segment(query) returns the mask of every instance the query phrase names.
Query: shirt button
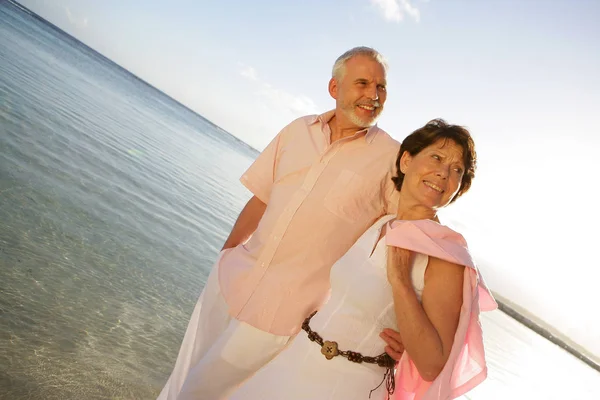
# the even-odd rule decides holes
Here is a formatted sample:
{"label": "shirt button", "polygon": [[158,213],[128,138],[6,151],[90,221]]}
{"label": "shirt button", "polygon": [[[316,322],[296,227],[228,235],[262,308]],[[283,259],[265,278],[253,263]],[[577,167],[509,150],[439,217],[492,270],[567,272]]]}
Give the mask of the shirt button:
{"label": "shirt button", "polygon": [[263,263],[265,262],[261,263],[261,267],[265,267],[265,263]]}

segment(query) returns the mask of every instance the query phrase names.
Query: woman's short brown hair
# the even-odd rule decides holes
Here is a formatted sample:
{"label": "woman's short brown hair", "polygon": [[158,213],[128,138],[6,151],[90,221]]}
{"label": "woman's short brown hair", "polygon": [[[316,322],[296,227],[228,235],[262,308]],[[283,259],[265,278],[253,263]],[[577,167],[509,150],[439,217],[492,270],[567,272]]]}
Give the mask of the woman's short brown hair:
{"label": "woman's short brown hair", "polygon": [[429,146],[440,140],[451,140],[461,147],[463,152],[463,161],[465,169],[459,190],[451,201],[452,202],[468,191],[471,186],[475,174],[477,157],[474,142],[468,130],[461,126],[449,124],[442,119],[433,119],[424,126],[416,130],[403,140],[396,162],[397,176],[392,178],[397,190],[400,192],[404,178],[404,174],[400,169],[400,161],[403,154],[407,152],[413,157]]}

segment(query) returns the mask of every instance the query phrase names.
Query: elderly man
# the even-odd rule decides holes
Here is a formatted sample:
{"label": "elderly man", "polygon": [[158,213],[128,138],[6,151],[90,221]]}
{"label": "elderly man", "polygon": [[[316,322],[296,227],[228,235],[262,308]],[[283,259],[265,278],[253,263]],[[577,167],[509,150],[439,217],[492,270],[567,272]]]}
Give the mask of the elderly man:
{"label": "elderly man", "polygon": [[[210,275],[193,313],[172,374],[158,399],[221,399],[277,355],[300,330],[303,320],[325,302],[329,292],[329,273],[332,266],[373,223],[384,214],[395,212],[395,190],[391,179],[399,143],[375,125],[386,101],[386,81],[387,63],[376,50],[357,46],[336,59],[328,89],[336,105],[334,110],[322,114],[302,117],[289,124],[278,134],[243,175],[240,180],[253,194],[239,216]],[[400,344],[386,336],[392,357],[399,358]]]}

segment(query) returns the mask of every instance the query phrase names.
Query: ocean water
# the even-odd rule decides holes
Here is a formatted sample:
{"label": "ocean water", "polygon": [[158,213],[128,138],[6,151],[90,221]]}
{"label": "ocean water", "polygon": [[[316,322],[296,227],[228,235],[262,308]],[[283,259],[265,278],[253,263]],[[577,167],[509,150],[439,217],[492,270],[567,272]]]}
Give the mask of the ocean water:
{"label": "ocean water", "polygon": [[[6,1],[0,3],[0,399],[155,399],[170,372],[190,314],[219,248],[249,195],[237,179],[258,153],[253,149],[68,36]],[[499,311],[482,317],[490,370],[488,380],[467,396],[472,399],[600,399],[600,374]]]}

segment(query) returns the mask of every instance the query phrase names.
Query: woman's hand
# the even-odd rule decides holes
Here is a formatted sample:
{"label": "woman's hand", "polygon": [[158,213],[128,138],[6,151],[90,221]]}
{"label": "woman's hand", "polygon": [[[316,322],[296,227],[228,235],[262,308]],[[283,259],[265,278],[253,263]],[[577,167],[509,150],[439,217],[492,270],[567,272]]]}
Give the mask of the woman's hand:
{"label": "woman's hand", "polygon": [[[412,264],[414,255],[408,250],[392,246],[388,246],[388,259],[387,272],[388,280],[392,286],[399,284],[411,285],[411,276]],[[408,206],[404,205],[400,202],[398,205],[397,220],[422,220],[426,219],[437,220],[436,212],[433,208],[420,205],[414,206]]]}
{"label": "woman's hand", "polygon": [[387,275],[389,283],[393,286],[400,284],[404,284],[411,285],[411,276],[413,255],[409,250],[397,247],[389,246],[388,248],[387,263]]}
{"label": "woman's hand", "polygon": [[413,205],[403,204],[401,198],[398,203],[397,210],[396,219],[401,220],[422,220],[426,219],[438,221],[437,216],[436,210],[430,207],[422,205]]}

